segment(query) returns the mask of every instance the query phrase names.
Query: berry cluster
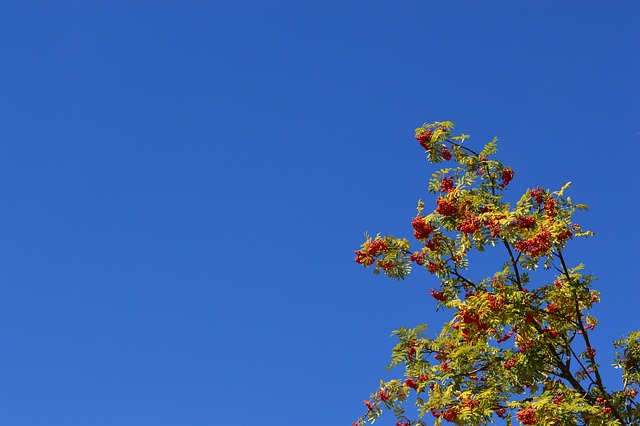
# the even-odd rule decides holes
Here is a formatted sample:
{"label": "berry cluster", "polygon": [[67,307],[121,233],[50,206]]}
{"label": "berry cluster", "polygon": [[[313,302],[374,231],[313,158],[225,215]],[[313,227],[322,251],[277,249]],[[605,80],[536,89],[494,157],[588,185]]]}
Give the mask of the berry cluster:
{"label": "berry cluster", "polygon": [[[355,262],[361,264],[366,267],[372,265],[374,262],[374,257],[379,254],[388,251],[388,246],[385,241],[381,239],[377,239],[367,246],[360,250],[356,250],[355,253],[356,255]],[[380,265],[383,269],[384,269],[384,265]],[[389,267],[387,270],[391,268]]]}
{"label": "berry cluster", "polygon": [[437,251],[440,247],[441,243],[440,236],[436,234],[433,238],[425,243],[425,247],[432,251]]}
{"label": "berry cluster", "polygon": [[412,378],[408,378],[404,381],[404,385],[415,390],[417,390],[418,386],[414,379]]}
{"label": "berry cluster", "polygon": [[528,408],[519,410],[516,415],[518,419],[522,422],[523,425],[534,425],[538,423],[536,417],[536,413],[533,407],[529,406]]}
{"label": "berry cluster", "polygon": [[516,227],[522,230],[530,229],[536,226],[536,221],[535,217],[518,217],[514,223],[515,227]]}
{"label": "berry cluster", "polygon": [[374,260],[372,256],[369,256],[367,252],[362,250],[357,250],[355,251],[356,257],[354,260],[357,263],[361,264],[366,267],[369,266],[374,263]]}
{"label": "berry cluster", "polygon": [[573,236],[573,233],[571,229],[567,228],[558,233],[557,237],[560,242],[564,242],[565,241],[569,238]]}
{"label": "berry cluster", "polygon": [[416,263],[418,265],[422,266],[426,257],[425,253],[419,252],[415,252],[411,254],[410,259],[411,261]]}
{"label": "berry cluster", "polygon": [[408,360],[410,361],[414,361],[415,359],[415,355],[417,351],[416,347],[414,346],[410,346],[408,350],[407,357]]}
{"label": "berry cluster", "polygon": [[457,212],[457,208],[454,201],[441,197],[436,200],[437,206],[435,211],[443,216],[449,217],[450,216],[454,216]]}
{"label": "berry cluster", "polygon": [[497,217],[491,217],[485,226],[490,232],[492,237],[496,238],[499,234],[500,236],[501,226]]}
{"label": "berry cluster", "polygon": [[507,167],[506,167],[502,169],[501,178],[501,182],[499,186],[503,188],[504,188],[510,183],[514,176],[514,172],[511,168]]}
{"label": "berry cluster", "polygon": [[429,272],[429,273],[434,274],[440,270],[442,269],[442,265],[429,261],[428,260],[427,268]]}
{"label": "berry cluster", "polygon": [[481,312],[475,312],[467,307],[464,307],[458,312],[452,325],[453,329],[458,329],[461,333],[462,337],[467,341],[471,341],[475,340],[477,333],[488,330],[489,328],[487,323],[480,318]]}
{"label": "berry cluster", "polygon": [[435,291],[432,287],[429,292],[430,295],[437,300],[442,302],[446,301],[446,297],[444,295],[442,291]]}
{"label": "berry cluster", "polygon": [[425,218],[421,216],[418,216],[412,219],[412,226],[414,230],[414,237],[419,240],[423,240],[428,239],[430,235],[435,229],[435,228],[427,223]]}
{"label": "berry cluster", "polygon": [[479,218],[472,213],[467,210],[465,213],[465,219],[457,224],[457,229],[461,231],[468,234],[474,234],[478,230],[479,230],[481,226]]}
{"label": "berry cluster", "polygon": [[448,161],[451,160],[452,156],[452,154],[451,152],[447,150],[446,146],[443,145],[443,147],[441,152],[442,158]]}
{"label": "berry cluster", "polygon": [[527,254],[532,257],[536,258],[541,256],[548,252],[551,247],[551,233],[544,228],[532,238],[519,241],[515,243],[515,250]]}
{"label": "berry cluster", "polygon": [[448,177],[442,179],[440,186],[440,191],[448,193],[454,190],[454,184],[452,178]]}
{"label": "berry cluster", "polygon": [[378,261],[378,267],[385,271],[389,271],[390,270],[395,266],[393,262],[382,262]]}
{"label": "berry cluster", "polygon": [[503,297],[501,296],[497,296],[493,294],[489,294],[487,297],[488,303],[491,310],[495,311],[499,311],[503,309],[505,305],[505,302]]}
{"label": "berry cluster", "polygon": [[509,370],[517,363],[517,359],[513,358],[508,359],[503,365],[503,367],[505,370]]}
{"label": "berry cluster", "polygon": [[536,203],[541,204],[542,204],[544,200],[545,194],[541,187],[529,191],[529,195],[534,199]]}
{"label": "berry cluster", "polygon": [[436,418],[440,418],[440,417],[449,422],[455,422],[459,411],[458,407],[450,407],[446,409],[441,411],[439,411],[432,409],[430,410],[431,414]]}
{"label": "berry cluster", "polygon": [[552,217],[555,215],[556,211],[556,204],[553,198],[549,197],[548,197],[544,204],[544,210],[545,210],[548,217]]}
{"label": "berry cluster", "polygon": [[422,147],[426,150],[430,150],[429,142],[431,141],[431,136],[432,138],[433,133],[431,129],[429,129],[425,132],[423,132],[416,135],[416,138],[419,142]]}

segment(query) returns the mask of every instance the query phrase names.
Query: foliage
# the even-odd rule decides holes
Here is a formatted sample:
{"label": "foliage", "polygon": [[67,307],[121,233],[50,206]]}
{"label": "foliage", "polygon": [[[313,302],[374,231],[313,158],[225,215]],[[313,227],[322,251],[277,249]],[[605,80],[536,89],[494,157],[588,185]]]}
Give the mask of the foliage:
{"label": "foliage", "polygon": [[[426,214],[426,204],[419,200],[412,226],[419,248],[411,251],[409,240],[390,236],[368,237],[356,254],[356,262],[395,279],[404,279],[414,266],[421,266],[440,280],[440,288],[429,291],[440,307],[450,311],[451,318],[434,337],[427,337],[425,325],[397,330],[392,334],[400,340],[393,350],[390,368],[404,366],[404,377],[381,382],[378,390],[365,403],[367,412],[352,425],[372,423],[386,410],[395,412],[397,426],[426,425],[427,416],[432,416],[434,424],[484,425],[500,421],[509,425],[516,421],[524,425],[640,425],[640,408],[635,400],[640,384],[640,332],[631,333],[615,344],[618,351],[614,366],[622,370],[622,389],[614,391],[605,388],[589,334],[598,322],[588,311],[599,301],[599,293],[590,287],[595,277],[582,273],[583,265],[570,266],[562,253],[572,239],[594,235],[573,222],[573,214],[588,207],[574,202],[565,193],[569,184],[554,192],[539,187],[528,190],[513,206],[504,200],[503,195],[514,175],[514,170],[491,157],[497,152],[497,139],[487,143],[479,153],[465,146],[468,135],[454,135],[452,122],[435,122],[416,129],[416,137],[431,163],[448,165],[432,175],[427,190],[436,196],[434,210]],[[505,261],[501,269],[481,280],[468,279],[469,253],[489,249],[503,250]],[[417,419],[411,419],[404,408],[412,402],[417,409]]]}

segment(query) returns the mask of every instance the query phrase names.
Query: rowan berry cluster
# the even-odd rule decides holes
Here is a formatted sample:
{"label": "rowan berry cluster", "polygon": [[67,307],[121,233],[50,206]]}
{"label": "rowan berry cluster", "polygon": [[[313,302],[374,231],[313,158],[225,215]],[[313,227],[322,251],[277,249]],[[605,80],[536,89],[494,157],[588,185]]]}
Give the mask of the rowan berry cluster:
{"label": "rowan berry cluster", "polygon": [[442,291],[435,291],[432,287],[429,292],[430,295],[437,300],[442,302],[446,301],[446,297],[444,296]]}
{"label": "rowan berry cluster", "polygon": [[505,188],[512,180],[514,176],[514,172],[511,168],[507,167],[506,167],[502,169],[501,178],[501,182],[499,186],[503,188]]}
{"label": "rowan berry cluster", "polygon": [[435,211],[443,216],[449,217],[455,215],[457,212],[457,207],[454,201],[452,200],[441,197],[436,200],[437,206]]}
{"label": "rowan berry cluster", "polygon": [[523,230],[534,228],[536,224],[536,220],[535,217],[518,217],[515,222],[515,226],[520,229]]}
{"label": "rowan berry cluster", "polygon": [[414,232],[414,237],[418,240],[424,240],[428,239],[430,235],[435,229],[434,227],[427,223],[425,218],[421,216],[418,216],[412,219],[412,225]]}
{"label": "rowan berry cluster", "polygon": [[391,397],[390,393],[384,389],[380,389],[378,394],[381,401],[385,402],[386,401]]}
{"label": "rowan berry cluster", "polygon": [[563,242],[573,236],[573,233],[571,229],[567,228],[563,230],[562,230],[557,234],[557,238],[559,242]]}
{"label": "rowan berry cluster", "polygon": [[552,217],[555,215],[556,211],[556,204],[553,198],[552,197],[548,197],[546,201],[544,203],[544,209],[548,217]]}
{"label": "rowan berry cluster", "polygon": [[598,397],[597,399],[596,397],[596,403],[602,407],[603,414],[608,414],[612,411],[610,407],[607,407],[607,405],[608,401],[606,399]]}
{"label": "rowan berry cluster", "polygon": [[374,263],[374,261],[373,257],[369,255],[369,253],[363,250],[356,250],[355,253],[356,255],[355,262],[361,264],[366,267],[367,266],[369,266]]}
{"label": "rowan berry cluster", "polygon": [[425,243],[425,247],[429,249],[431,251],[435,251],[439,250],[441,244],[441,240],[439,235],[435,235],[433,238]]}
{"label": "rowan berry cluster", "polygon": [[467,210],[465,213],[464,220],[463,220],[457,224],[457,229],[465,233],[469,234],[473,234],[480,229],[481,225],[479,218],[469,211]]}
{"label": "rowan berry cluster", "polygon": [[418,350],[414,347],[416,346],[410,346],[407,353],[407,359],[410,361],[414,361],[415,359],[415,355],[417,351]]}
{"label": "rowan berry cluster", "polygon": [[[354,262],[361,264],[366,267],[372,265],[375,260],[375,256],[388,250],[388,245],[384,240],[380,239],[375,240],[367,246],[366,244],[363,249],[355,251],[356,257]],[[384,269],[383,263],[378,265]]]}
{"label": "rowan berry cluster", "polygon": [[416,138],[419,142],[422,147],[426,150],[430,150],[430,146],[428,145],[431,140],[432,134],[433,136],[433,132],[430,128],[428,130],[422,133],[416,135]]}
{"label": "rowan berry cluster", "polygon": [[440,185],[440,191],[448,193],[454,190],[454,184],[452,178],[448,177],[447,178],[443,178]]}
{"label": "rowan berry cluster", "polygon": [[430,410],[431,414],[436,418],[440,418],[440,417],[449,422],[455,422],[457,418],[459,410],[459,408],[457,407],[450,407],[446,409],[441,411],[439,411],[432,409]]}
{"label": "rowan berry cluster", "polygon": [[404,381],[404,385],[405,385],[410,388],[414,389],[414,390],[418,388],[418,384],[415,382],[413,378],[408,378]]}
{"label": "rowan berry cluster", "polygon": [[532,257],[535,258],[539,257],[545,254],[550,250],[552,243],[551,239],[552,235],[547,229],[541,229],[533,238],[517,241],[514,247],[519,252],[527,254]]}
{"label": "rowan berry cluster", "polygon": [[444,159],[448,161],[452,159],[452,154],[451,152],[447,150],[446,146],[443,145],[443,148],[441,154],[443,158]]}
{"label": "rowan berry cluster", "polygon": [[485,224],[486,228],[490,231],[491,236],[494,238],[500,235],[500,234],[502,227],[499,222],[499,218],[497,217],[491,217]]}
{"label": "rowan berry cluster", "polygon": [[537,188],[529,191],[529,195],[534,199],[536,203],[541,204],[543,203],[545,195],[544,191],[539,187]]}
{"label": "rowan berry cluster", "polygon": [[534,425],[538,423],[536,417],[536,413],[533,407],[530,406],[525,409],[519,410],[516,415],[518,419],[522,422],[523,425]]}
{"label": "rowan berry cluster", "polygon": [[395,265],[393,262],[384,262],[378,261],[378,268],[379,266],[382,270],[387,271],[391,270]]}
{"label": "rowan berry cluster", "polygon": [[439,264],[431,261],[428,261],[427,268],[429,272],[429,273],[434,274],[440,270],[442,269],[442,265]]}
{"label": "rowan berry cluster", "polygon": [[505,305],[504,299],[501,297],[499,297],[494,294],[489,294],[487,297],[489,308],[494,311],[499,311],[503,309]]}
{"label": "rowan berry cluster", "polygon": [[467,309],[461,309],[458,313],[451,324],[452,328],[460,331],[464,339],[468,340],[472,337],[467,333],[474,333],[474,326],[478,329],[485,330],[488,328],[485,323],[481,321],[479,315]]}
{"label": "rowan berry cluster", "polygon": [[[422,147],[427,151],[431,151],[436,145],[432,141],[433,136],[433,132],[430,128],[429,130],[416,134],[416,138],[419,142]],[[442,144],[444,145],[440,145],[439,153],[443,159],[448,161],[452,159],[453,156],[451,151],[448,150],[446,145]],[[441,131],[446,131],[446,127],[445,129],[440,128]]]}
{"label": "rowan berry cluster", "polygon": [[415,252],[411,254],[410,259],[411,261],[416,263],[417,265],[422,266],[426,257],[426,254],[421,252]]}
{"label": "rowan berry cluster", "polygon": [[505,370],[509,370],[517,363],[517,359],[513,358],[508,359],[503,365],[503,367]]}

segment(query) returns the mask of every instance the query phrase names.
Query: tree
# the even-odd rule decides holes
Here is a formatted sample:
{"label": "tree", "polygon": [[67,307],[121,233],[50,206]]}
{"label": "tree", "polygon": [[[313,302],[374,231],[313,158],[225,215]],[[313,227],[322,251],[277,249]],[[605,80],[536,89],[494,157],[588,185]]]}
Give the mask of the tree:
{"label": "tree", "polygon": [[[427,337],[425,324],[392,332],[400,340],[393,349],[389,368],[404,366],[404,377],[381,382],[378,390],[365,402],[366,413],[352,425],[372,423],[386,410],[395,412],[397,426],[426,425],[425,416],[433,416],[436,425],[445,421],[462,425],[486,425],[502,419],[507,425],[517,420],[522,425],[640,425],[640,408],[635,399],[640,387],[640,330],[614,343],[618,353],[613,365],[621,370],[623,383],[618,391],[605,388],[589,333],[599,322],[588,312],[599,299],[599,293],[590,286],[595,277],[582,272],[583,265],[570,265],[563,254],[571,239],[594,235],[573,222],[573,214],[588,207],[574,202],[565,193],[569,184],[554,192],[539,187],[529,190],[512,206],[503,197],[515,172],[492,157],[497,151],[497,139],[488,143],[478,152],[463,145],[469,135],[453,135],[454,123],[438,122],[416,128],[416,136],[430,163],[449,165],[433,174],[428,187],[429,192],[436,195],[435,209],[425,215],[426,204],[418,200],[417,213],[411,223],[419,248],[413,252],[407,239],[390,236],[368,237],[356,254],[355,262],[394,279],[404,279],[414,266],[421,266],[440,281],[440,288],[429,291],[439,306],[452,315],[435,337]],[[479,281],[468,277],[469,253],[489,249],[502,250],[505,260],[501,269]],[[405,406],[412,402],[417,410],[417,420],[408,417]]]}

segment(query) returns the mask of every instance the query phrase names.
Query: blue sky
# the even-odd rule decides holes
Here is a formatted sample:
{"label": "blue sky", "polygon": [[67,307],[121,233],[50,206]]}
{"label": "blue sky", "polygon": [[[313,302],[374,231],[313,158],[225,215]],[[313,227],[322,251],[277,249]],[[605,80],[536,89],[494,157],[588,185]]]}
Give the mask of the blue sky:
{"label": "blue sky", "polygon": [[[437,329],[434,301],[426,293],[438,283],[421,271],[400,284],[372,275],[352,261],[365,231],[409,236],[417,198],[428,198],[425,185],[431,171],[412,133],[424,121],[452,120],[479,145],[498,135],[502,160],[516,170],[511,196],[536,185],[556,188],[572,180],[572,198],[592,207],[579,221],[597,237],[574,244],[569,262],[582,263],[600,279],[595,286],[603,293],[596,336],[601,346],[640,326],[636,307],[640,292],[637,277],[638,146],[640,135],[638,2],[582,2],[286,1],[59,1],[0,2],[0,133],[0,229],[0,423],[13,426],[158,425],[349,424],[363,412],[362,400],[378,385],[394,343],[388,334],[401,326],[427,322]],[[605,366],[610,348],[598,348]],[[394,424],[388,415],[380,424]]]}

